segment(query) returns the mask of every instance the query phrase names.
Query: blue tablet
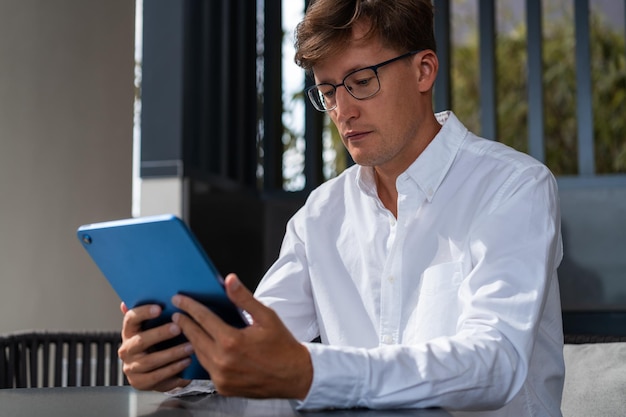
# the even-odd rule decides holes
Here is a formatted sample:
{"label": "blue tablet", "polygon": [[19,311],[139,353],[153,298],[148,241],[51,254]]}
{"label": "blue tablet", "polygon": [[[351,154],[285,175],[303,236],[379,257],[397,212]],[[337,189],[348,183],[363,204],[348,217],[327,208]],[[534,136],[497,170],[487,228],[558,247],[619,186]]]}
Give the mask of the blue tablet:
{"label": "blue tablet", "polygon": [[[96,223],[80,226],[77,231],[78,239],[121,299],[130,308],[146,304],[159,304],[163,309],[163,314],[157,319],[144,322],[144,328],[150,328],[170,321],[172,314],[179,310],[171,304],[171,297],[179,293],[187,295],[201,302],[222,318],[226,323],[239,328],[245,327],[247,322],[241,311],[227,298],[224,287],[223,279],[191,231],[182,220],[173,215],[160,215]],[[190,366],[182,373],[182,377],[188,379],[208,379],[209,375],[201,366],[194,355]],[[181,336],[156,346],[155,349],[161,349],[185,342],[185,337]]]}

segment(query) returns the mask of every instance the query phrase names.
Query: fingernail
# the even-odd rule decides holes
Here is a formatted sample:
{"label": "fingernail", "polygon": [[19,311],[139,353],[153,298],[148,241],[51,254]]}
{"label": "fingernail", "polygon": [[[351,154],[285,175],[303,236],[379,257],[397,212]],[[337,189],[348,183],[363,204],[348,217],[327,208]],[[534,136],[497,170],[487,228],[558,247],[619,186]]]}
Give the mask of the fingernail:
{"label": "fingernail", "polygon": [[238,278],[234,278],[232,279],[231,280],[231,285],[230,283],[231,290],[236,290],[238,289],[240,285],[240,280],[239,282]]}
{"label": "fingernail", "polygon": [[160,314],[160,310],[161,310],[159,306],[155,305],[151,306],[151,307],[149,311],[152,316],[157,316]]}
{"label": "fingernail", "polygon": [[181,330],[179,326],[175,324],[171,324],[169,328],[170,332],[172,335],[176,335],[180,334]]}
{"label": "fingernail", "polygon": [[172,304],[177,307],[179,306],[181,299],[182,298],[178,295],[174,295],[172,298]]}
{"label": "fingernail", "polygon": [[183,350],[184,348],[185,353],[190,354],[192,354],[194,351],[193,347],[190,343],[186,343],[188,344],[183,345]]}
{"label": "fingernail", "polygon": [[179,322],[180,314],[181,313],[174,313],[172,316],[172,320],[174,323],[178,323]]}

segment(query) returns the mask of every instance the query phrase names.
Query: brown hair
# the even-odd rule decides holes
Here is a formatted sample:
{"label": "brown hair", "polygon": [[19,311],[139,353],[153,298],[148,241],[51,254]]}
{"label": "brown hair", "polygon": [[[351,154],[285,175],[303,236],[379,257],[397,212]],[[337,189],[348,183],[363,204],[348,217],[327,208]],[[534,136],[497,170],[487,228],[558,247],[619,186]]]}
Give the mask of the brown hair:
{"label": "brown hair", "polygon": [[436,50],[433,28],[433,8],[431,0],[312,0],[303,19],[295,29],[295,63],[308,71],[318,62],[339,52],[351,38],[352,28],[357,21],[364,20],[371,24],[366,39],[378,35],[384,46],[404,52],[420,49]]}

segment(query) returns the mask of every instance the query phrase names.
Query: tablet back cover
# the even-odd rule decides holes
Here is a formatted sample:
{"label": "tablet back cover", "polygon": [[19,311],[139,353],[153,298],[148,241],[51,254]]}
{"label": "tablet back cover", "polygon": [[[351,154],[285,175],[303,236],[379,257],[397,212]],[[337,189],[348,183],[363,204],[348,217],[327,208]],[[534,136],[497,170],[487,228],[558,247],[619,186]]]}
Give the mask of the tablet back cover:
{"label": "tablet back cover", "polygon": [[[161,215],[136,218],[84,225],[78,229],[77,234],[81,243],[121,299],[130,308],[145,304],[159,304],[163,309],[163,314],[159,319],[146,323],[146,327],[152,327],[170,321],[171,315],[178,310],[171,303],[171,297],[178,293],[186,294],[203,303],[222,318],[226,322],[235,327],[242,327],[246,325],[239,310],[229,301],[225,293],[222,278],[192,233],[181,219],[173,215]],[[189,379],[207,379],[208,375],[193,356],[191,365],[183,373],[182,377]],[[162,349],[185,341],[184,336],[155,348]]]}

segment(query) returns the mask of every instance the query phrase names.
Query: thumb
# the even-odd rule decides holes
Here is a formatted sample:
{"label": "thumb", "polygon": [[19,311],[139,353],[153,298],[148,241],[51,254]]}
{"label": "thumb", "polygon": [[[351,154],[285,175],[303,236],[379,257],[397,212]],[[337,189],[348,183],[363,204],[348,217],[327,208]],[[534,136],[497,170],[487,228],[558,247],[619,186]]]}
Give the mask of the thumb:
{"label": "thumb", "polygon": [[269,309],[252,296],[252,292],[245,287],[238,278],[236,274],[232,273],[226,276],[225,283],[226,292],[229,299],[239,308],[245,311],[252,316],[254,322],[262,322],[264,316]]}

